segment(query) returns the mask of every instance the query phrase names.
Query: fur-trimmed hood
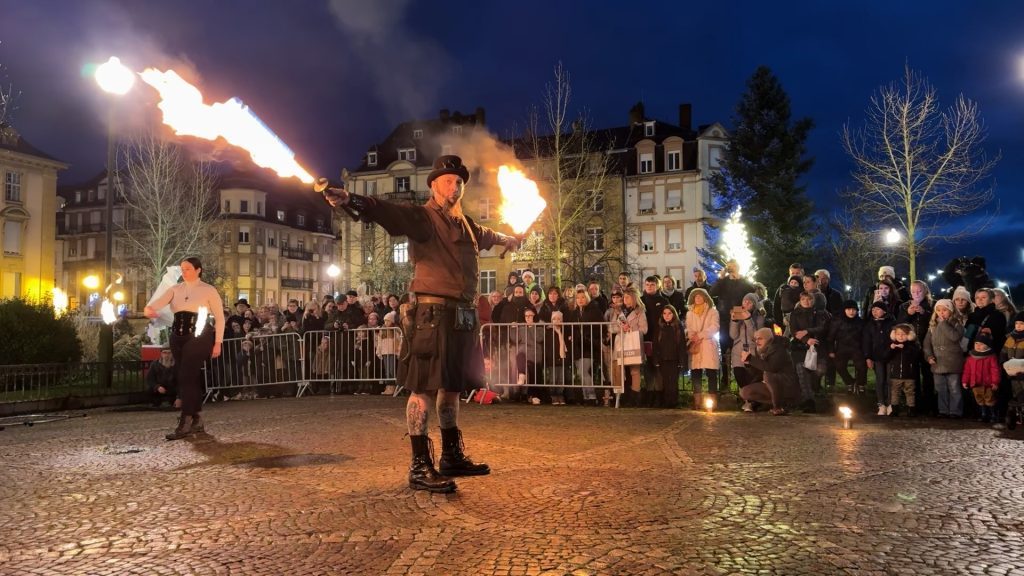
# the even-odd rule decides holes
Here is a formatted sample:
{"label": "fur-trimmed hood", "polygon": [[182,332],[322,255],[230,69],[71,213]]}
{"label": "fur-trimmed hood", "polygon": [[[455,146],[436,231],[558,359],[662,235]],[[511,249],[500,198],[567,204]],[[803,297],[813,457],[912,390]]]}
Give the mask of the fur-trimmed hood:
{"label": "fur-trimmed hood", "polygon": [[915,341],[917,338],[916,332],[912,325],[904,323],[894,325],[890,333],[890,339],[895,342],[896,341],[896,331],[900,330],[907,333],[907,341]]}

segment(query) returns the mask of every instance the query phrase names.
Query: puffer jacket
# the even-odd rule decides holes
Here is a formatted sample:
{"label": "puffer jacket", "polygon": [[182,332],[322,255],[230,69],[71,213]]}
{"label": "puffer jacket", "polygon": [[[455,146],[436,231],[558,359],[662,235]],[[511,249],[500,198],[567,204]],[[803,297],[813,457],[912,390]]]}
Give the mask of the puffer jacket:
{"label": "puffer jacket", "polygon": [[964,356],[960,343],[964,333],[964,327],[960,324],[947,321],[939,321],[929,329],[924,341],[924,355],[926,359],[935,359],[935,364],[931,365],[931,369],[934,374],[951,374],[963,372]]}
{"label": "puffer jacket", "polygon": [[962,378],[962,384],[964,388],[984,387],[994,389],[998,388],[1001,377],[1001,373],[997,355],[992,351],[984,354],[980,354],[972,350],[969,354],[965,363]]}
{"label": "puffer jacket", "polygon": [[827,352],[836,354],[837,357],[846,358],[863,358],[863,341],[865,326],[865,322],[860,316],[856,316],[852,319],[848,318],[843,312],[833,318],[829,324],[828,334],[825,340],[825,348]]}
{"label": "puffer jacket", "polygon": [[[913,339],[915,335],[911,334],[911,338],[902,343],[902,347],[890,348],[887,357],[888,376],[892,379],[913,379],[917,376],[921,354],[921,346]],[[895,340],[894,335],[889,335],[894,344],[901,344]]]}
{"label": "puffer jacket", "polygon": [[891,316],[887,315],[882,318],[877,320],[873,318],[865,322],[864,337],[862,348],[865,358],[874,361],[884,362],[887,358],[891,342],[890,337],[890,333],[894,324]]}
{"label": "puffer jacket", "polygon": [[[824,310],[810,309],[797,306],[790,315],[790,332],[792,336],[790,348],[794,353],[793,358],[802,360],[809,347],[807,341],[812,338],[816,339],[822,342],[826,341],[829,318],[829,314]],[[796,334],[802,331],[808,332],[801,338],[797,338]]]}

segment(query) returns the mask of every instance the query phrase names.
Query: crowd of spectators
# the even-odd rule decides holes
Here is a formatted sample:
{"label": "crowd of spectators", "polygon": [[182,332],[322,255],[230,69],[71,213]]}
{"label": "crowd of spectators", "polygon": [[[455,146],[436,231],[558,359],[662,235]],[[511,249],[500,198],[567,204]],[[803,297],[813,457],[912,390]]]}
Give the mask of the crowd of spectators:
{"label": "crowd of spectators", "polygon": [[[532,403],[610,405],[612,389],[621,389],[627,406],[679,407],[679,384],[688,378],[693,394],[716,398],[735,383],[744,411],[768,410],[777,415],[796,409],[812,413],[821,404],[815,400],[826,392],[867,394],[872,373],[878,416],[915,415],[956,418],[969,414],[988,422],[998,422],[1010,401],[1024,393],[1024,381],[1001,368],[1008,359],[1024,360],[1024,320],[1005,290],[983,287],[972,291],[958,285],[947,298],[934,298],[928,284],[919,279],[905,286],[889,265],[879,268],[877,283],[866,290],[863,302],[851,300],[832,287],[829,270],[806,271],[799,263],[791,265],[783,282],[771,294],[764,285],[744,278],[734,262],[728,262],[713,283],[698,266],[690,281],[653,275],[636,282],[624,272],[609,286],[598,282],[542,287],[532,272],[511,273],[502,289],[481,296],[478,303],[487,378],[506,400]],[[402,347],[400,327],[403,307],[416,301],[413,294],[362,295],[351,289],[343,296],[303,305],[292,299],[283,310],[272,304],[254,308],[241,298],[228,313],[225,345],[236,339],[238,352],[224,356],[221,374],[234,387],[242,386],[242,397],[262,392],[254,385],[279,381],[281,372],[318,383],[312,391],[394,394],[398,358]],[[261,350],[261,336],[290,333],[298,338],[275,341],[275,350]],[[292,386],[267,388],[266,394],[292,394]],[[639,351],[613,352],[639,340]],[[306,358],[302,374],[298,359]]]}

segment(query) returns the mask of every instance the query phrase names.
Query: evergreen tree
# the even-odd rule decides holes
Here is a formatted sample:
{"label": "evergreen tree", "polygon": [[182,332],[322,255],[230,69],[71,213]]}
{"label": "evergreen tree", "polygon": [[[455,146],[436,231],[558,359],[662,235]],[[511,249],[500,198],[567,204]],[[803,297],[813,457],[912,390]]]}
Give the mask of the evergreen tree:
{"label": "evergreen tree", "polygon": [[815,227],[811,219],[812,203],[807,199],[805,187],[797,182],[811,167],[813,160],[805,157],[807,136],[814,123],[810,118],[792,119],[789,98],[778,80],[768,67],[760,66],[747,81],[747,90],[740,99],[732,119],[733,129],[730,145],[722,159],[722,170],[711,177],[711,184],[716,195],[715,214],[724,220],[740,205],[760,271],[760,279],[769,283],[783,276],[789,263],[806,259],[813,251],[811,241],[815,233]]}

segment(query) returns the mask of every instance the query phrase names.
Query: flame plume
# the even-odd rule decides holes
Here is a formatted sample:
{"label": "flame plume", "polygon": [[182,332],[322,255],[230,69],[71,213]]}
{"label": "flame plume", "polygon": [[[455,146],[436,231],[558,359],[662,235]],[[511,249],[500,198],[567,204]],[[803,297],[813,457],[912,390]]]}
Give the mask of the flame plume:
{"label": "flame plume", "polygon": [[228,142],[249,152],[253,162],[259,166],[272,169],[282,177],[296,177],[306,184],[313,184],[314,178],[296,162],[294,153],[245,105],[236,97],[222,103],[204,104],[202,93],[172,70],[164,72],[149,67],[141,75],[142,79],[160,93],[161,101],[158,106],[163,112],[163,122],[174,129],[178,135],[189,135],[213,141],[222,136]]}
{"label": "flame plume", "polygon": [[510,225],[516,235],[523,235],[537,219],[546,206],[546,202],[541,196],[536,182],[527,178],[523,172],[510,166],[502,165],[498,171],[498,183],[501,190],[502,200],[500,209],[501,221]]}

